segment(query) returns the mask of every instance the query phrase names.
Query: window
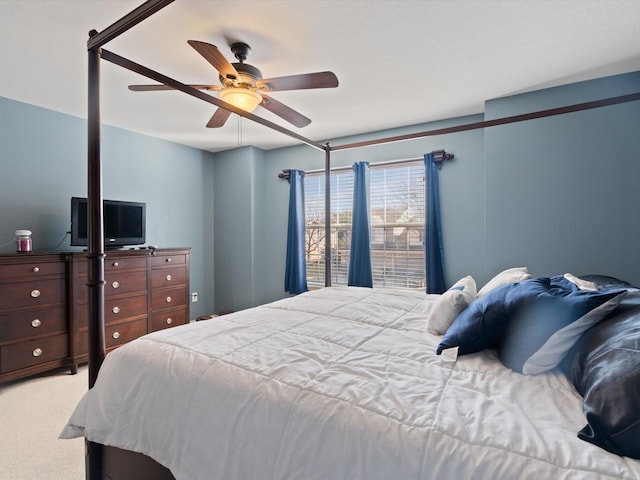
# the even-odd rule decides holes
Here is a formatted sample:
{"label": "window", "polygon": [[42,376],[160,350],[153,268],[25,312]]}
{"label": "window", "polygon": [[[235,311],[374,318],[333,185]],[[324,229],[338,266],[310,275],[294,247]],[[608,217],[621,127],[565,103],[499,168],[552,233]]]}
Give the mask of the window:
{"label": "window", "polygon": [[[332,270],[332,284],[339,285],[346,285],[347,281],[351,238],[351,228],[353,185],[353,171],[335,173],[331,175],[331,220]],[[312,285],[324,285],[325,231],[325,174],[306,174],[305,179],[305,246],[307,266],[307,284]]]}
{"label": "window", "polygon": [[[425,288],[424,256],[423,252],[425,176],[422,160],[409,163],[381,166],[370,165],[370,215],[373,286],[378,287],[388,287]],[[350,169],[331,174],[331,211],[332,285],[347,285],[350,248],[353,187],[353,174]],[[323,173],[305,175],[305,196],[307,281],[309,285],[324,285],[324,260],[325,238],[324,192],[325,178]]]}

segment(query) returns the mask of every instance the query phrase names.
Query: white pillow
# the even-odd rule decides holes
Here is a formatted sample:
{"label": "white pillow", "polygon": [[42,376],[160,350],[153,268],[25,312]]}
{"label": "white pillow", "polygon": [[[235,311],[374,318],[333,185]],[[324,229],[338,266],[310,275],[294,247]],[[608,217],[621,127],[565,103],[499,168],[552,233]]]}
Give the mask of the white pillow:
{"label": "white pillow", "polygon": [[478,291],[477,296],[479,298],[485,295],[495,288],[508,284],[515,283],[530,279],[532,278],[528,271],[527,267],[516,267],[507,269],[497,274]]}
{"label": "white pillow", "polygon": [[466,276],[458,281],[438,298],[435,303],[427,321],[427,331],[434,335],[444,335],[457,316],[476,298],[476,283],[472,276]]}

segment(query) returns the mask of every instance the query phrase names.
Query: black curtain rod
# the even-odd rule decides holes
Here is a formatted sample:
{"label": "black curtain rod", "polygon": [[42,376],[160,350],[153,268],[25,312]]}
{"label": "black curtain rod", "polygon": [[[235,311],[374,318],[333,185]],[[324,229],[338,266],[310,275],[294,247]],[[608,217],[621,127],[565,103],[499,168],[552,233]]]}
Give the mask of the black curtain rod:
{"label": "black curtain rod", "polygon": [[[416,162],[424,160],[424,157],[417,157],[415,158],[410,158],[391,160],[372,163],[370,168],[377,168],[386,166],[397,165]],[[432,151],[439,170],[440,169],[444,160],[451,160],[455,157],[453,154],[447,153],[443,150]],[[352,166],[343,166],[341,167],[334,167],[329,170],[333,173],[347,171],[352,169]],[[278,178],[290,180],[290,169],[284,169],[278,174]],[[325,173],[325,169],[316,169],[314,170],[309,170],[302,172],[305,174],[314,174]]]}

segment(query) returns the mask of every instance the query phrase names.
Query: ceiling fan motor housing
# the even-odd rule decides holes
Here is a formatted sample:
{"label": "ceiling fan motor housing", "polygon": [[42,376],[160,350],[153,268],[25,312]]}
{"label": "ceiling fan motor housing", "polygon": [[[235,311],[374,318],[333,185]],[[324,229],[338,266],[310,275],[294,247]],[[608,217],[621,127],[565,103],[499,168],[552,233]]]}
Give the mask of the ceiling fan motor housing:
{"label": "ceiling fan motor housing", "polygon": [[257,81],[263,78],[261,71],[257,68],[249,64],[243,63],[231,63],[235,68],[239,74],[239,78],[237,80],[237,84],[243,84],[255,87]]}
{"label": "ceiling fan motor housing", "polygon": [[[250,50],[250,46],[243,42],[236,42],[230,45],[230,48],[235,57],[239,62],[230,64],[235,68],[238,73],[240,78],[235,79],[236,86],[248,86],[255,87],[257,82],[263,78],[261,71],[257,68],[249,64],[244,63]],[[224,86],[227,84],[226,79],[220,76],[220,79]]]}

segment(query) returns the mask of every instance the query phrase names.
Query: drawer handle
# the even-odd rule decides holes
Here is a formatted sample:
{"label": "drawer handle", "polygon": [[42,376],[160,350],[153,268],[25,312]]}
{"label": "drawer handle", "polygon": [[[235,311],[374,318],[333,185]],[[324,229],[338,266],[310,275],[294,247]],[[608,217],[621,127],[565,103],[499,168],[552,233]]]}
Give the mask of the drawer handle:
{"label": "drawer handle", "polygon": [[165,259],[165,262],[169,263],[173,260],[171,259],[173,258],[169,257]]}
{"label": "drawer handle", "polygon": [[168,274],[166,277],[166,279],[167,281],[171,281],[172,279],[172,275]]}
{"label": "drawer handle", "polygon": [[114,281],[113,283],[112,281],[112,287],[115,289],[119,288],[120,285],[118,281]]}
{"label": "drawer handle", "polygon": [[173,323],[173,321],[171,317],[170,317],[166,319],[166,323],[169,325]]}
{"label": "drawer handle", "polygon": [[118,267],[119,266],[119,262],[113,262],[112,266],[114,267]]}
{"label": "drawer handle", "polygon": [[41,326],[42,322],[38,319],[35,319],[31,321],[31,323],[32,327],[36,328],[40,326]]}
{"label": "drawer handle", "polygon": [[39,290],[35,289],[33,290],[32,290],[30,294],[32,298],[38,298],[41,294],[41,292]]}
{"label": "drawer handle", "polygon": [[112,335],[113,338],[116,339],[120,338],[120,333],[117,331],[115,331]]}
{"label": "drawer handle", "polygon": [[112,308],[112,312],[115,314],[121,313],[120,312],[120,308],[117,306],[116,306]]}
{"label": "drawer handle", "polygon": [[42,349],[38,348],[37,348],[33,350],[32,354],[34,357],[38,357],[42,355],[44,353]]}
{"label": "drawer handle", "polygon": [[171,303],[172,302],[172,298],[173,297],[170,296],[166,297],[166,301],[167,303]]}
{"label": "drawer handle", "polygon": [[34,273],[38,273],[40,271],[39,267],[36,266],[32,268],[32,270]]}

